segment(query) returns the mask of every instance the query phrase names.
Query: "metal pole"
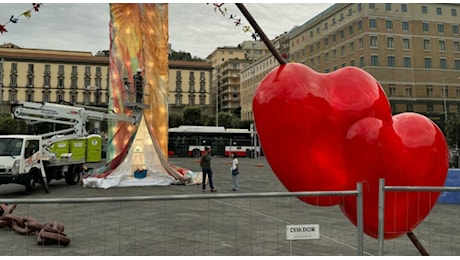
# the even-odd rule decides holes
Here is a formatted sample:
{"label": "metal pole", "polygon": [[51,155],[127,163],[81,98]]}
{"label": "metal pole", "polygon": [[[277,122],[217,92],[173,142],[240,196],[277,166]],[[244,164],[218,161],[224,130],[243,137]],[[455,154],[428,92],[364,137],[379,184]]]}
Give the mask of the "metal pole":
{"label": "metal pole", "polygon": [[0,116],[3,115],[3,83],[4,67],[3,69],[4,63],[4,58],[1,58],[0,61]]}
{"label": "metal pole", "polygon": [[447,124],[448,119],[447,116],[447,112],[446,97],[446,91],[444,83],[444,77],[443,77],[442,81],[443,97],[444,106],[445,122],[446,126]]}
{"label": "metal pole", "polygon": [[364,254],[364,241],[363,214],[363,194],[362,183],[357,182],[357,198],[356,196],[357,203],[357,238],[358,250],[357,255],[359,256],[363,256]]}
{"label": "metal pole", "polygon": [[385,197],[384,199],[385,193],[385,179],[381,178],[383,179],[379,179],[379,190],[378,211],[378,254],[379,256],[383,256],[384,235],[384,209]]}
{"label": "metal pole", "polygon": [[218,126],[218,100],[219,84],[219,67],[217,67],[216,74],[217,79],[216,90],[216,126]]}

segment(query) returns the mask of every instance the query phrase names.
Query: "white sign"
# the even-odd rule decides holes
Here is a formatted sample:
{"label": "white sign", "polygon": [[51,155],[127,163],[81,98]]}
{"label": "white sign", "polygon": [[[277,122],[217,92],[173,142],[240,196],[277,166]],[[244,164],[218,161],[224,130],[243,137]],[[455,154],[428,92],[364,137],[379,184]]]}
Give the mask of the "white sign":
{"label": "white sign", "polygon": [[307,224],[305,225],[287,225],[286,228],[286,234],[287,240],[294,240],[313,239],[320,239],[319,224]]}

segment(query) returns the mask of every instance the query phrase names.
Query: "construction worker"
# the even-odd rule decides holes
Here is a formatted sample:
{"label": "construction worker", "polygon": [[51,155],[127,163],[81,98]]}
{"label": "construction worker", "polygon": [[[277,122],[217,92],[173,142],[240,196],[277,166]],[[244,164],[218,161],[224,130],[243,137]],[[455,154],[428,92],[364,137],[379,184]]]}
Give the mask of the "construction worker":
{"label": "construction worker", "polygon": [[136,103],[143,103],[143,84],[142,69],[140,68],[138,68],[135,75],[133,77],[134,84],[136,95]]}

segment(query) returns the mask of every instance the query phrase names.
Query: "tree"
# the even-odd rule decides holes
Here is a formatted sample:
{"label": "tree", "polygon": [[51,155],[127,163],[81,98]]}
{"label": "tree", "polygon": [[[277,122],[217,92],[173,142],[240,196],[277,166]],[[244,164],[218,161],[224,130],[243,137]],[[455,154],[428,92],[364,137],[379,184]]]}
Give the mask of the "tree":
{"label": "tree", "polygon": [[202,125],[201,114],[201,108],[199,107],[188,107],[184,109],[183,123],[186,125]]}
{"label": "tree", "polygon": [[169,116],[169,128],[172,128],[177,127],[181,125],[183,125],[184,120],[183,118],[183,114],[179,113],[170,113]]}
{"label": "tree", "polygon": [[447,123],[445,126],[444,133],[446,137],[448,145],[451,147],[458,147],[459,141],[460,124],[458,116],[455,114],[451,114]]}

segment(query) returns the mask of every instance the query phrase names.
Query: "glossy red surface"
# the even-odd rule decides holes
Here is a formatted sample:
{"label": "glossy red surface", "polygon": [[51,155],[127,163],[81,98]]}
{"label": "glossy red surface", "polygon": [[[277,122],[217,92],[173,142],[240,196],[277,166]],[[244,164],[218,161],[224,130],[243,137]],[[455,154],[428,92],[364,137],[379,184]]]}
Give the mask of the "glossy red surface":
{"label": "glossy red surface", "polygon": [[[256,90],[253,101],[253,108],[256,126],[266,158],[281,183],[290,191],[327,191],[356,190],[356,182],[363,182],[364,192],[364,221],[365,233],[373,237],[377,237],[378,183],[380,178],[384,178],[387,186],[443,186],[447,175],[448,165],[448,148],[443,134],[433,122],[424,116],[414,113],[404,113],[392,116],[390,105],[381,86],[370,74],[356,67],[345,67],[329,74],[317,73],[303,64],[289,63],[278,67],[267,75]],[[402,193],[386,192],[385,239],[397,237],[413,229],[427,216],[439,195],[439,192],[408,192]],[[323,206],[339,205],[344,214],[352,223],[356,225],[356,197],[339,197],[321,196],[298,198],[312,205]]]}

